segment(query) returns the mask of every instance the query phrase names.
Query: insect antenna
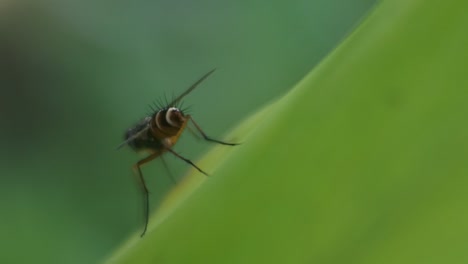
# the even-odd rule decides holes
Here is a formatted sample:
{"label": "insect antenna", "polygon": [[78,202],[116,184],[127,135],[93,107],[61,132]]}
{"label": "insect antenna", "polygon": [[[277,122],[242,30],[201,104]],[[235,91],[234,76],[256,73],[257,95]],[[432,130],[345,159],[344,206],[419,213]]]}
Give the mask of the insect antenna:
{"label": "insect antenna", "polygon": [[173,106],[180,102],[180,100],[188,94],[193,90],[203,81],[217,69],[214,69],[210,71],[203,76],[193,84],[184,92],[177,97],[169,103],[166,105],[170,106]]}

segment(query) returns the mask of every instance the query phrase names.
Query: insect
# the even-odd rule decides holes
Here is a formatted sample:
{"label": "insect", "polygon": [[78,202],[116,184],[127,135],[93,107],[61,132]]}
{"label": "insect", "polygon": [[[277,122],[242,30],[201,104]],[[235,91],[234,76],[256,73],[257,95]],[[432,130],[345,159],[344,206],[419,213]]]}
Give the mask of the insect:
{"label": "insect", "polygon": [[173,148],[190,121],[204,140],[224,145],[234,146],[239,144],[235,143],[229,143],[214,139],[206,135],[201,128],[190,115],[184,113],[179,106],[182,99],[197,87],[203,81],[215,71],[215,68],[204,75],[184,92],[178,96],[172,101],[157,109],[153,109],[151,115],[147,116],[134,126],[127,130],[125,134],[125,141],[117,147],[118,149],[126,145],[130,146],[133,150],[137,151],[144,150],[149,152],[149,155],[135,163],[133,167],[138,176],[144,196],[144,210],[145,224],[141,237],[146,233],[149,219],[149,193],[142,173],[141,166],[155,159],[168,152],[180,159],[189,164],[203,174],[209,175],[190,160],[177,153]]}

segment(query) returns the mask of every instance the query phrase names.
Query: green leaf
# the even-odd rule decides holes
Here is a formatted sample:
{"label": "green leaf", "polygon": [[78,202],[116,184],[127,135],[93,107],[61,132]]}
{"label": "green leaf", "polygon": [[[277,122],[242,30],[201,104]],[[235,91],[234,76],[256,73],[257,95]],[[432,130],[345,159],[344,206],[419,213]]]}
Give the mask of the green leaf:
{"label": "green leaf", "polygon": [[467,263],[468,221],[468,161],[468,72],[468,25],[468,2],[450,1],[387,0],[381,3],[359,28],[288,94],[245,121],[229,138],[240,139],[243,144],[233,148],[217,146],[198,164],[214,172],[208,180],[199,174],[191,175],[171,193],[157,214],[153,215],[148,234],[141,240],[136,233],[109,261],[119,263]]}

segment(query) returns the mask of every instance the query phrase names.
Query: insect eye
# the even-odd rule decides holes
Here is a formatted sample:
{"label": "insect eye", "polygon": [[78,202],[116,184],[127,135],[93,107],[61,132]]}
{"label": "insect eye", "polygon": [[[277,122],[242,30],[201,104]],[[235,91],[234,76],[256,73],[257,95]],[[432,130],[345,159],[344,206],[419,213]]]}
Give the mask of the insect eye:
{"label": "insect eye", "polygon": [[184,121],[183,115],[179,109],[174,107],[172,107],[168,109],[166,115],[166,121],[173,126],[180,127]]}
{"label": "insect eye", "polygon": [[170,116],[174,116],[182,114],[181,113],[181,112],[178,108],[172,107],[167,110],[167,114]]}

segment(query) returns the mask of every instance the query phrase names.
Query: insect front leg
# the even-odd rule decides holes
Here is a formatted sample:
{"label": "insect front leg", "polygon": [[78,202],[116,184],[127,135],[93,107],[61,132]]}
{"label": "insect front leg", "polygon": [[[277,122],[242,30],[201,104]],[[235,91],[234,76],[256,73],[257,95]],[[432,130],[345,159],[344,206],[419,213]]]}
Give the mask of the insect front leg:
{"label": "insect front leg", "polygon": [[201,128],[194,120],[191,116],[188,116],[188,117],[198,131],[206,141],[214,142],[219,144],[232,146],[239,145],[239,143],[230,143],[226,142],[211,138],[212,137],[207,136]]}
{"label": "insect front leg", "polygon": [[189,164],[195,168],[200,172],[206,175],[206,176],[210,176],[208,174],[201,169],[190,160],[182,156],[170,148],[166,148],[167,150],[177,157]]}

